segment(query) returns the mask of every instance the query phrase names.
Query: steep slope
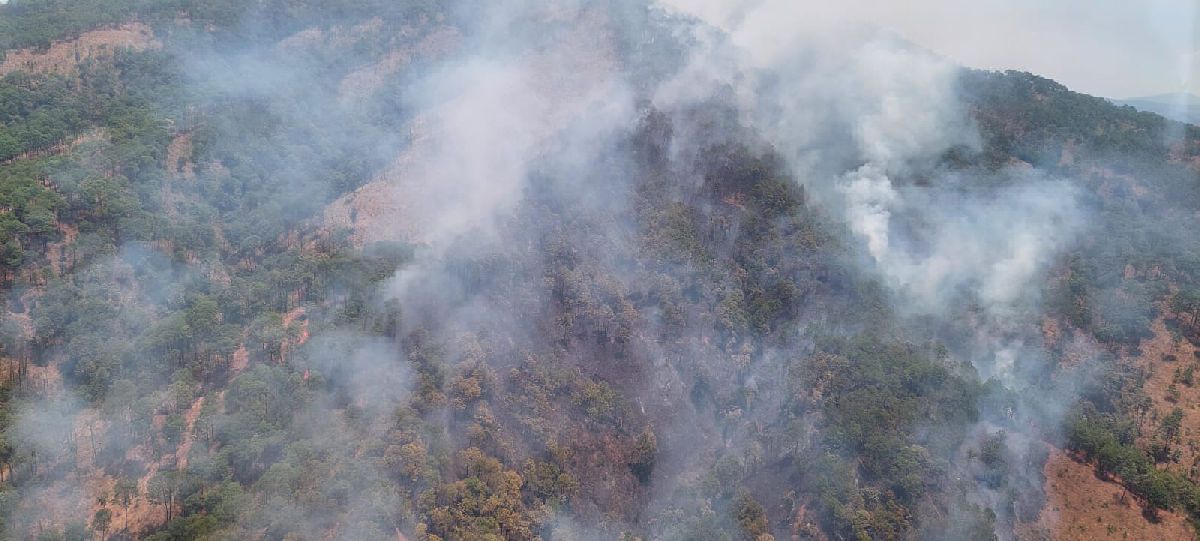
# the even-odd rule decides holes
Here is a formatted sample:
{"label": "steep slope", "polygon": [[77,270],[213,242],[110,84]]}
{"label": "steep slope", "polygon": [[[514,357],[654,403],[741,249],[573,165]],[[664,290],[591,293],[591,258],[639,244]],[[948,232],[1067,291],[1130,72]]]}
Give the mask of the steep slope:
{"label": "steep slope", "polygon": [[[193,539],[968,539],[1192,535],[1185,517],[1200,516],[1192,463],[1197,395],[1186,381],[1200,310],[1199,190],[1200,132],[1027,74],[964,71],[876,36],[835,49],[817,40],[773,65],[743,65],[715,30],[642,2],[461,5],[432,2],[95,2],[0,6],[0,28],[34,28],[7,58],[17,66],[0,81],[0,198],[6,314],[0,327],[7,376],[0,390],[0,501],[6,537]],[[66,58],[62,54],[114,28],[134,31],[129,47]]]}

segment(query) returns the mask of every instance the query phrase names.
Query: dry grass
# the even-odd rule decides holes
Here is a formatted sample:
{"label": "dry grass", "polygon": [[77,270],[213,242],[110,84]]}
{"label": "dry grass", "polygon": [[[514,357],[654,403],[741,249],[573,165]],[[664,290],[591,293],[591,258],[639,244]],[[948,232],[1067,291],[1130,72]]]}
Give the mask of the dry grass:
{"label": "dry grass", "polygon": [[161,44],[147,25],[140,23],[128,23],[115,28],[101,29],[85,32],[75,39],[55,42],[46,50],[28,49],[9,51],[0,65],[0,76],[20,70],[47,73],[74,74],[79,63],[84,60],[111,57],[117,49],[124,48],[140,50],[161,48]]}
{"label": "dry grass", "polygon": [[1186,518],[1182,514],[1171,512],[1160,512],[1156,521],[1146,518],[1141,507],[1130,494],[1122,497],[1124,490],[1120,485],[1098,478],[1091,465],[1077,461],[1068,454],[1053,448],[1044,468],[1047,501],[1036,523],[1023,527],[1020,538],[1024,540],[1052,539],[1061,541],[1124,540],[1189,540],[1195,538],[1195,533]]}
{"label": "dry grass", "polygon": [[[1164,322],[1169,313],[1156,319],[1151,326],[1153,336],[1141,342],[1139,355],[1125,360],[1149,375],[1143,389],[1154,402],[1151,412],[1142,418],[1142,430],[1145,435],[1139,443],[1144,446],[1149,444],[1150,439],[1158,430],[1162,418],[1178,406],[1183,412],[1179,441],[1171,446],[1181,451],[1180,461],[1166,465],[1172,469],[1188,475],[1196,460],[1200,458],[1200,367],[1194,354],[1196,348],[1188,340],[1174,337]],[[1191,367],[1196,369],[1195,383],[1191,386],[1175,381],[1176,370],[1184,371]]]}

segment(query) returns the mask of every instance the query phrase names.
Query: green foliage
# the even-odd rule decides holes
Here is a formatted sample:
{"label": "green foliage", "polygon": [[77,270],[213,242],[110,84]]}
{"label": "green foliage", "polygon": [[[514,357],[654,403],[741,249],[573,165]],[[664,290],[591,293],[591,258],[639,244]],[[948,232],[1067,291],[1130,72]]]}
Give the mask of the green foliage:
{"label": "green foliage", "polygon": [[1181,424],[1183,417],[1183,409],[1176,407],[1160,421],[1159,433],[1168,441],[1179,440]]}
{"label": "green foliage", "polygon": [[1006,434],[1002,431],[985,438],[980,447],[978,458],[984,469],[980,480],[993,489],[1000,487],[1004,482],[1008,471],[1009,454],[1006,442]]}
{"label": "green foliage", "polygon": [[[920,421],[944,427],[964,426],[976,419],[976,404],[983,388],[978,384],[960,377],[937,356],[909,344],[884,341],[868,335],[850,338],[827,337],[818,341],[819,353],[792,368],[793,389],[803,389],[791,406],[797,411],[806,411],[813,402],[823,416],[823,428],[828,445],[846,456],[858,458],[853,468],[834,455],[824,453],[812,469],[808,483],[815,489],[829,529],[854,538],[891,537],[912,527],[907,508],[937,487],[939,466],[926,445],[939,444],[939,440],[926,442],[913,437],[913,426]],[[1002,434],[998,443],[985,443],[985,454],[992,468],[1001,467]]]}
{"label": "green foliage", "polygon": [[574,402],[585,411],[588,417],[600,422],[610,421],[617,412],[620,397],[617,391],[605,381],[584,381],[574,395]]}
{"label": "green foliage", "polygon": [[526,488],[533,492],[535,496],[543,501],[550,502],[566,503],[568,499],[578,491],[580,482],[572,475],[562,470],[558,465],[546,462],[527,461],[523,474]]}
{"label": "green foliage", "polygon": [[[161,455],[191,437],[187,468],[160,471],[150,481],[151,496],[168,520],[146,539],[297,538],[321,530],[378,539],[415,524],[422,539],[535,539],[552,512],[654,525],[646,538],[769,539],[773,520],[795,520],[799,504],[808,506],[833,538],[911,538],[938,529],[937,514],[964,518],[940,530],[946,539],[992,539],[995,512],[953,501],[944,460],[958,449],[987,389],[919,329],[901,328],[882,284],[856,274],[840,230],[808,204],[805,192],[770,149],[714,142],[686,174],[663,163],[671,143],[671,115],[650,110],[631,136],[630,209],[593,216],[557,194],[562,179],[532,181],[525,204],[498,228],[501,249],[444,253],[451,275],[436,307],[379,300],[379,285],[412,257],[413,248],[399,243],[347,249],[347,231],[317,234],[311,224],[330,200],[373,177],[397,142],[367,146],[293,107],[335,102],[330,89],[293,89],[271,97],[192,86],[172,48],[238,49],[316,26],[380,15],[388,39],[439,6],[435,1],[15,0],[0,9],[0,49],[38,45],[134,17],[158,26],[171,47],[84,65],[78,78],[14,73],[0,81],[0,261],[9,278],[40,290],[30,307],[33,363],[54,363],[71,389],[114,420],[96,466],[120,477],[111,506],[126,506],[136,496],[138,471],[118,445],[125,439]],[[1195,326],[1200,265],[1169,253],[1174,240],[1155,233],[1164,223],[1188,232],[1186,212],[1159,216],[1120,194],[1090,199],[1103,233],[1065,258],[1046,292],[1051,314],[1115,348],[1144,339],[1171,280],[1183,286],[1172,308]],[[1092,154],[1116,150],[1134,156],[1134,164],[1169,162],[1160,141],[1169,124],[1069,92],[1052,82],[1021,74],[968,74],[963,83],[985,134],[983,154],[955,148],[943,160],[955,168],[998,167],[1016,157],[1043,166],[1071,141]],[[1072,418],[1070,442],[1156,509],[1179,505],[1195,514],[1200,497],[1187,480],[1154,467],[1180,440],[1182,411],[1163,417],[1150,454],[1137,447],[1123,382],[1090,397],[1101,407]],[[360,397],[314,345],[300,345],[300,328],[376,338],[403,350],[378,362],[411,370],[411,401],[379,408]],[[697,481],[680,483],[679,506],[651,519],[641,514],[652,479],[673,473],[662,457],[688,454],[687,437],[650,429],[665,409],[637,399],[646,382],[672,389],[678,411],[728,449],[694,458]],[[982,439],[972,471],[985,488],[1008,490],[1014,459],[1001,432]],[[348,126],[392,133],[404,112],[394,103],[335,109]],[[166,150],[172,139],[191,137],[194,178],[173,180]],[[1168,196],[1195,207],[1194,181],[1156,164]],[[359,66],[340,53],[309,59],[330,81]],[[716,105],[692,121],[718,132],[738,122]],[[4,352],[19,355],[22,329],[5,322]],[[816,312],[832,332],[798,337]],[[791,493],[791,509],[749,495],[759,494]],[[480,303],[496,311],[448,323],[444,313],[471,314]],[[0,440],[0,464],[22,464],[5,440]],[[0,401],[0,430],[8,427],[8,388]],[[671,381],[642,381],[653,370],[671,370]],[[199,396],[207,400],[193,427],[189,409]],[[122,528],[107,521],[91,516],[94,531]],[[509,332],[514,316],[536,332]],[[3,485],[0,507],[21,489]],[[1174,379],[1191,386],[1191,366]]]}
{"label": "green foliage", "polygon": [[629,461],[630,467],[641,482],[645,483],[649,482],[657,460],[657,439],[650,427],[646,427],[636,439]]}
{"label": "green foliage", "polygon": [[908,344],[882,342],[873,337],[863,336],[848,340],[836,338],[827,339],[821,348],[828,353],[819,354],[801,365],[796,374],[809,389],[818,389],[822,396],[829,397],[820,403],[827,420],[829,440],[843,449],[861,454],[865,473],[880,479],[904,501],[913,501],[924,493],[923,471],[928,467],[925,455],[909,438],[912,425],[918,420],[934,423],[939,426],[959,426],[976,418],[976,402],[983,389],[978,384],[965,380],[920,349]]}
{"label": "green foliage", "polygon": [[735,516],[738,524],[747,539],[754,540],[762,539],[763,535],[769,535],[767,516],[762,506],[751,496],[747,493],[743,493],[734,501]]}
{"label": "green foliage", "polygon": [[110,529],[113,517],[111,509],[105,508],[101,508],[94,513],[91,523],[91,526],[94,531],[101,532],[102,534]]}
{"label": "green foliage", "polygon": [[[1172,472],[1155,468],[1153,459],[1130,442],[1122,441],[1116,428],[1112,416],[1090,411],[1086,407],[1074,414],[1069,422],[1068,436],[1071,447],[1078,450],[1094,461],[1098,470],[1106,474],[1117,476],[1133,493],[1139,496],[1151,511],[1179,506],[1194,516],[1200,516],[1200,507],[1195,506],[1200,500],[1200,488],[1186,478]],[[1176,430],[1174,421],[1164,420],[1163,431],[1170,432]]]}
{"label": "green foliage", "polygon": [[209,26],[239,30],[236,23],[250,17],[263,18],[261,31],[284,35],[301,27],[306,22],[317,21],[332,14],[355,17],[383,16],[393,20],[436,12],[442,2],[435,1],[393,2],[374,0],[355,2],[344,0],[329,2],[271,0],[258,2],[244,2],[233,0],[12,0],[0,6],[0,51],[29,47],[46,48],[55,40],[67,39],[97,27],[120,24],[133,19],[155,23],[185,20],[200,27]]}
{"label": "green foliage", "polygon": [[[1002,73],[967,71],[962,78],[963,91],[970,101],[981,106],[979,117],[986,138],[987,153],[999,162],[1012,156],[1037,164],[1051,157],[1057,160],[1058,153],[1049,154],[1047,150],[1060,150],[1063,145],[1073,142],[1091,151],[1127,156],[1160,152],[1167,130],[1171,128],[1168,121],[1157,115],[1138,111],[1130,107],[1116,107],[1103,98],[1071,92],[1061,84],[1032,74],[1012,71]],[[1185,130],[1190,138],[1198,136],[1197,128],[1188,126]]]}

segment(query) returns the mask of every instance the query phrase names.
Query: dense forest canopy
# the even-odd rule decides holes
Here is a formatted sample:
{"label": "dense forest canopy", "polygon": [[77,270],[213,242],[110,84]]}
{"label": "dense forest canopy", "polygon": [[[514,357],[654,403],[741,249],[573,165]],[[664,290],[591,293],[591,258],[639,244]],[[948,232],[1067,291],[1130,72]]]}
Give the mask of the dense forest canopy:
{"label": "dense forest canopy", "polygon": [[1030,73],[965,70],[882,35],[837,48],[815,38],[770,65],[743,62],[722,32],[649,2],[502,2],[483,7],[448,1],[11,0],[0,9],[0,151],[0,349],[0,538],[7,539],[927,539],[1041,539],[1055,536],[1046,466],[1056,456],[1088,465],[1156,520],[1200,520],[1200,434],[1190,409],[1200,348],[1200,159],[1200,129],[1078,93]]}

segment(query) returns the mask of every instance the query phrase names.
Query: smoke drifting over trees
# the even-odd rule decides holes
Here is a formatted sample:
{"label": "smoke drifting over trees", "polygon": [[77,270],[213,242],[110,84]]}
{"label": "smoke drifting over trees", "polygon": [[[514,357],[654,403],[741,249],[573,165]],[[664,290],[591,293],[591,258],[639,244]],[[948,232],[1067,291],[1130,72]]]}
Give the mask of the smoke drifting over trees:
{"label": "smoke drifting over trees", "polygon": [[1043,514],[1046,455],[1069,449],[1125,485],[1145,508],[1200,516],[1200,490],[1180,463],[1188,418],[1154,408],[1135,357],[1156,323],[1170,324],[1180,344],[1198,339],[1199,244],[1187,233],[1197,220],[1198,129],[1080,95],[1031,74],[968,71],[876,29],[847,25],[836,9],[751,4],[729,11],[676,2],[314,2],[183,0],[160,2],[23,2],[0,6],[0,28],[27,23],[2,46],[39,47],[130,18],[150,27],[161,49],[114,48],[67,75],[20,71],[0,78],[0,143],[18,141],[0,166],[6,312],[0,328],[7,378],[0,395],[0,505],[9,538],[282,539],[1016,539],[1051,534]]}

